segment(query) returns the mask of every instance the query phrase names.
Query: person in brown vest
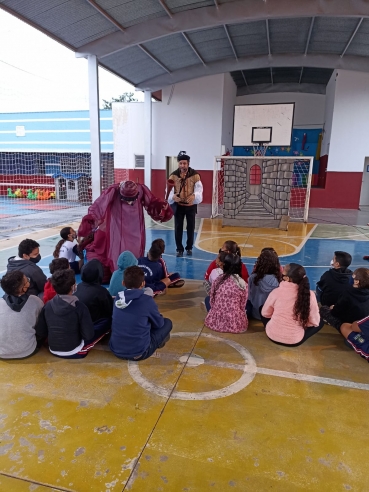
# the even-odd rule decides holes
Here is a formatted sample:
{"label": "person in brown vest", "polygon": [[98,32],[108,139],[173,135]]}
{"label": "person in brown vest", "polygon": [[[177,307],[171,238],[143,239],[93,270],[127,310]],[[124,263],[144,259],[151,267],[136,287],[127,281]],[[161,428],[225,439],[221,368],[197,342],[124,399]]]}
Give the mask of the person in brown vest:
{"label": "person in brown vest", "polygon": [[180,151],[177,157],[178,165],[178,169],[172,173],[169,179],[173,181],[174,185],[169,195],[168,200],[174,211],[175,231],[175,237],[177,253],[177,257],[183,257],[184,249],[182,242],[184,218],[186,217],[187,227],[187,234],[186,251],[188,256],[192,256],[192,251],[194,239],[195,222],[195,218],[197,211],[197,205],[201,203],[203,198],[203,187],[200,176],[197,171],[189,167],[190,162],[190,158],[185,151]]}

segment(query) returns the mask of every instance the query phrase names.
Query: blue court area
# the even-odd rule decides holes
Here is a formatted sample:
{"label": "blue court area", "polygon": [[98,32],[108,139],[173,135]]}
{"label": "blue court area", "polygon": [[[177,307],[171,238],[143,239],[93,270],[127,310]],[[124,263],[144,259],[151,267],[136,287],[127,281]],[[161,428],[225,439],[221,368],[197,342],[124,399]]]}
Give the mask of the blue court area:
{"label": "blue court area", "polygon": [[0,218],[25,215],[31,214],[39,212],[44,212],[63,209],[65,208],[74,207],[77,203],[71,202],[52,200],[32,200],[25,198],[18,198],[0,197]]}

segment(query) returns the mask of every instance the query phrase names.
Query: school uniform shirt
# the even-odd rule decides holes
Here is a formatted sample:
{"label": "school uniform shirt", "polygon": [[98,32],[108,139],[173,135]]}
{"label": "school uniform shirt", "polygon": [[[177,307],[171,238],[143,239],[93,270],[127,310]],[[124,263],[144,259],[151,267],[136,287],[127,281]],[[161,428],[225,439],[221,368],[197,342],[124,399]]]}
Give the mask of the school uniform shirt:
{"label": "school uniform shirt", "polygon": [[[218,268],[216,262],[216,260],[213,260],[210,264],[205,274],[204,279],[204,280],[209,281],[210,274],[211,274],[214,269]],[[249,275],[246,267],[242,262],[241,276],[242,278],[245,282],[248,282]]]}
{"label": "school uniform shirt", "polygon": [[160,313],[157,305],[152,297],[145,294],[142,289],[128,289],[119,293],[114,305],[112,323],[112,330],[109,345],[112,352],[119,358],[132,358],[140,356],[147,350],[150,345],[151,339],[151,331],[163,327],[164,323],[164,318]]}
{"label": "school uniform shirt", "polygon": [[152,261],[147,257],[139,257],[138,260],[138,266],[144,271],[145,277],[145,286],[151,288],[155,294],[163,292],[166,288],[166,285],[160,281],[168,276],[167,269],[164,260],[160,258],[160,259],[156,261]]}
{"label": "school uniform shirt", "polygon": [[77,255],[75,252],[76,246],[78,246],[78,242],[76,240],[70,241],[66,240],[62,245],[60,249],[59,256],[59,258],[65,258],[67,259],[69,263],[74,263],[72,262],[76,261]]}
{"label": "school uniform shirt", "polygon": [[[266,334],[273,341],[291,345],[299,342],[304,338],[305,330],[299,321],[295,320],[293,312],[298,292],[298,285],[291,282],[282,281],[279,286],[272,291],[267,298],[262,309],[261,314],[266,318],[271,318],[266,327]],[[310,311],[307,326],[319,326],[320,320],[319,309],[314,291],[310,291]]]}

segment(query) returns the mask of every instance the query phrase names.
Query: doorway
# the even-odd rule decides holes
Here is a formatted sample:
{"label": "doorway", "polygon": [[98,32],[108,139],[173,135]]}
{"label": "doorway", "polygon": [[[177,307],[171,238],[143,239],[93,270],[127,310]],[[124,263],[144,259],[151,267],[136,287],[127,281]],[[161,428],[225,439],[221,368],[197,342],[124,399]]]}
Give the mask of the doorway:
{"label": "doorway", "polygon": [[359,206],[369,206],[369,157],[366,157],[365,160],[363,172],[362,177],[362,182]]}
{"label": "doorway", "polygon": [[177,157],[175,156],[166,156],[166,172],[167,180],[171,174],[176,170],[178,169],[178,164]]}

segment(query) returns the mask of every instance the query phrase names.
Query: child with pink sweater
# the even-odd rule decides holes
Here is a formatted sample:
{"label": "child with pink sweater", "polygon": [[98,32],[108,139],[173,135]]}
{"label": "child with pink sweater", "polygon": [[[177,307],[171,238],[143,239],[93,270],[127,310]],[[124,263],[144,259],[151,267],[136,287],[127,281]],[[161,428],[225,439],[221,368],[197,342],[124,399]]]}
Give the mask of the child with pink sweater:
{"label": "child with pink sweater", "polygon": [[267,336],[274,342],[278,344],[290,346],[296,346],[300,345],[320,330],[324,325],[324,321],[320,318],[319,309],[314,292],[310,290],[310,285],[304,267],[295,263],[290,263],[283,268],[283,280],[280,284],[279,288],[273,290],[269,295],[262,309],[261,313]]}

